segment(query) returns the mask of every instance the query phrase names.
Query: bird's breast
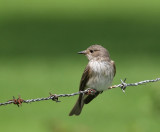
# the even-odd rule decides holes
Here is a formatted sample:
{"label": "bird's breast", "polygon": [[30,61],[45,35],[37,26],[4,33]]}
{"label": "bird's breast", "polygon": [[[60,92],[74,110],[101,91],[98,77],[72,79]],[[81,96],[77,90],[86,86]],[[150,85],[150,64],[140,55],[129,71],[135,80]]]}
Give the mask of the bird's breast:
{"label": "bird's breast", "polygon": [[87,84],[87,87],[90,88],[94,89],[98,91],[103,91],[107,89],[108,89],[108,88],[111,84],[113,79],[114,73],[113,75],[114,71],[113,73],[113,67],[111,63],[110,62],[102,61],[91,61],[90,63],[89,61],[89,66],[91,69],[91,75]]}

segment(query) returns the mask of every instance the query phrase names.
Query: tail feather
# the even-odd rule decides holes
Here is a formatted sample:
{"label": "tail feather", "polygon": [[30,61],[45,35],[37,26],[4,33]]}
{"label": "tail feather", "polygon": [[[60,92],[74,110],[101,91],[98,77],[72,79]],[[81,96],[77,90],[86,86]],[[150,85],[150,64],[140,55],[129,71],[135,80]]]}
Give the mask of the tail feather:
{"label": "tail feather", "polygon": [[80,115],[81,112],[84,105],[85,104],[87,104],[91,102],[94,98],[98,96],[100,92],[96,92],[95,95],[86,95],[80,94],[78,99],[76,103],[73,108],[69,114],[69,116],[76,115]]}
{"label": "tail feather", "polygon": [[75,105],[69,114],[69,116],[76,115],[80,115],[81,112],[84,105],[84,103],[82,99],[82,96],[84,95],[79,95],[79,97]]}

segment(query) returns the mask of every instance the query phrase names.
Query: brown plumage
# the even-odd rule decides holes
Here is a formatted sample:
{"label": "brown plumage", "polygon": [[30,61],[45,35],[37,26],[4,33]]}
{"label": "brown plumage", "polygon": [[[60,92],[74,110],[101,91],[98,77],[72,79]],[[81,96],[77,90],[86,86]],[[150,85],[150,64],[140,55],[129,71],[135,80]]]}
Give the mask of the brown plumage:
{"label": "brown plumage", "polygon": [[103,92],[103,90],[105,90],[110,86],[114,76],[115,76],[116,70],[116,68],[114,62],[110,58],[109,52],[103,47],[99,45],[92,45],[84,51],[78,53],[86,55],[89,61],[89,62],[84,71],[81,79],[80,84],[79,91],[82,91],[88,88],[94,89],[98,92],[95,93],[95,95],[86,95],[80,94],[78,99],[75,105],[69,114],[69,116],[75,115],[79,115],[81,112],[84,105],[85,104],[87,104],[100,94],[99,93]]}

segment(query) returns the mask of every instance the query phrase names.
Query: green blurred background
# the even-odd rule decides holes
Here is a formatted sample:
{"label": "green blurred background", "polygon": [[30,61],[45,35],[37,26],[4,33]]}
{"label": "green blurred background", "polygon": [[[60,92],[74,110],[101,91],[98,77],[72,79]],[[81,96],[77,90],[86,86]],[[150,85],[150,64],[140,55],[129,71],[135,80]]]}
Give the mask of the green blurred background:
{"label": "green blurred background", "polygon": [[[127,78],[127,83],[135,82],[148,79],[152,79],[160,77],[160,72],[159,68],[160,64],[160,2],[157,0],[136,0],[132,1],[126,0],[71,0],[6,0],[0,0],[0,102],[4,102],[12,98],[13,94],[17,98],[19,94],[24,99],[28,99],[49,96],[49,92],[58,94],[65,93],[70,93],[78,91],[79,83],[82,73],[88,60],[83,56],[77,54],[77,52],[85,49],[92,44],[101,44],[109,50],[111,57],[116,63],[117,69],[117,73],[115,78],[113,84],[119,84],[121,79]],[[81,115],[77,117],[69,117],[68,114],[77,99],[77,96],[69,98],[60,98],[61,103],[56,103],[52,101],[48,101],[26,104],[19,108],[13,105],[3,106],[0,107],[0,131],[7,132],[72,132],[76,131],[93,132],[101,131],[116,132],[114,131],[125,132],[147,132],[160,130],[160,82],[134,87],[127,87],[125,96],[119,88],[111,90],[105,92],[88,105],[85,106]]]}

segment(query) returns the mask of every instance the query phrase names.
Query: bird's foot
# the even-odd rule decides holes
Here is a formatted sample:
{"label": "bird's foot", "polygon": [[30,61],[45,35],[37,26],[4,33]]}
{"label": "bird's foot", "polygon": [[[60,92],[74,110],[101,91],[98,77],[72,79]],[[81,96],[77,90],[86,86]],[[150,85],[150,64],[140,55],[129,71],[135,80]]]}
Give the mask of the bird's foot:
{"label": "bird's foot", "polygon": [[95,95],[95,94],[97,91],[93,89],[88,89],[88,92],[85,94],[90,95]]}

